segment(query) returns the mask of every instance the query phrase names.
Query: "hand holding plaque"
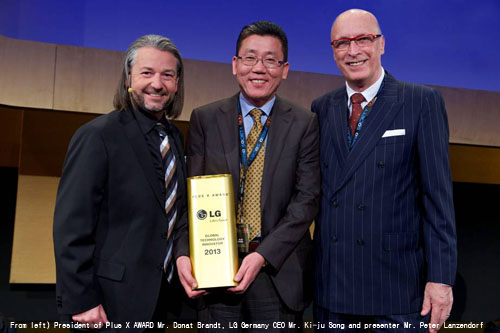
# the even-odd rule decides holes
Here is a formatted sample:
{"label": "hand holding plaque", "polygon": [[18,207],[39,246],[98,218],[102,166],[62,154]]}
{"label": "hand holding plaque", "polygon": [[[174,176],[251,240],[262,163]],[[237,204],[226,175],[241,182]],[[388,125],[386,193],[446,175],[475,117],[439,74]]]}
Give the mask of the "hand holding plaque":
{"label": "hand holding plaque", "polygon": [[192,274],[192,267],[190,257],[186,256],[181,256],[177,258],[176,263],[178,273],[180,282],[186,293],[188,297],[193,299],[198,297],[207,294],[206,290],[198,289],[198,285],[195,279]]}

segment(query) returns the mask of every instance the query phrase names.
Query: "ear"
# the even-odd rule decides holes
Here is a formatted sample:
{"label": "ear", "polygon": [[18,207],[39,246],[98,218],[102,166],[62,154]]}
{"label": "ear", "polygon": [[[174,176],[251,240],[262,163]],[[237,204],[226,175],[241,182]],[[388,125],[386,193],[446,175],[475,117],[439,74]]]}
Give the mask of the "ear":
{"label": "ear", "polygon": [[175,81],[175,86],[172,90],[173,93],[176,94],[178,90],[178,86],[179,78],[178,76]]}
{"label": "ear", "polygon": [[332,45],[331,47],[332,48],[333,58],[336,63],[337,61],[335,49]]}
{"label": "ear", "polygon": [[283,68],[282,79],[285,80],[286,80],[288,74],[289,68],[289,64],[287,61],[284,65],[283,63]]}
{"label": "ear", "polygon": [[238,58],[235,56],[233,56],[232,61],[232,73],[235,77],[237,74],[237,64]]}
{"label": "ear", "polygon": [[385,36],[383,35],[379,38],[381,39],[380,44],[380,53],[382,56],[385,52]]}
{"label": "ear", "polygon": [[125,83],[125,88],[131,88],[131,77],[129,73],[127,76],[127,79]]}

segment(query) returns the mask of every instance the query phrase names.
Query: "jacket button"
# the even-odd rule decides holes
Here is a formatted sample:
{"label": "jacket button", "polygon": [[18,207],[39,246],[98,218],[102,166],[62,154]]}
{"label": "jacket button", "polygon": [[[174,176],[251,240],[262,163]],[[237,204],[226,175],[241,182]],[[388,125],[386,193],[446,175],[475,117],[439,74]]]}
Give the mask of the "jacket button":
{"label": "jacket button", "polygon": [[323,163],[324,168],[328,169],[326,168],[328,168],[328,163],[324,162]]}
{"label": "jacket button", "polygon": [[331,239],[332,243],[336,243],[338,240],[339,239],[335,236],[334,235]]}
{"label": "jacket button", "polygon": [[162,234],[161,232],[161,238],[163,239],[167,239],[168,233],[167,232],[163,232]]}
{"label": "jacket button", "polygon": [[379,161],[377,164],[378,167],[380,168],[384,168],[385,166],[385,162],[383,161]]}
{"label": "jacket button", "polygon": [[334,208],[338,208],[339,206],[338,202],[335,200],[334,199],[331,203],[331,204]]}
{"label": "jacket button", "polygon": [[358,210],[363,211],[365,209],[365,205],[364,204],[360,204],[358,207]]}
{"label": "jacket button", "polygon": [[358,239],[357,242],[358,245],[362,246],[366,243],[361,239]]}
{"label": "jacket button", "polygon": [[162,271],[163,269],[163,263],[162,263],[158,265],[157,268],[158,270]]}

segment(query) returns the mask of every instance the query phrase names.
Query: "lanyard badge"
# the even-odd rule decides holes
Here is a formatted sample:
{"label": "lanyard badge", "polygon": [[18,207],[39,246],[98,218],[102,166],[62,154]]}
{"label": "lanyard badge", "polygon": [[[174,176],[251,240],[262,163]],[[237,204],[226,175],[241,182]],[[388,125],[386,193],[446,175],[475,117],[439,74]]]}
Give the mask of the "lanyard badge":
{"label": "lanyard badge", "polygon": [[238,123],[240,147],[240,152],[242,168],[242,172],[240,180],[239,203],[239,213],[240,219],[237,223],[237,238],[238,248],[240,252],[248,252],[248,248],[250,229],[249,224],[244,222],[242,213],[244,198],[244,191],[247,171],[249,167],[255,159],[263,145],[269,129],[271,121],[271,114],[267,117],[266,121],[257,141],[248,157],[247,154],[247,150],[246,137],[244,129],[242,112],[240,104],[238,100]]}

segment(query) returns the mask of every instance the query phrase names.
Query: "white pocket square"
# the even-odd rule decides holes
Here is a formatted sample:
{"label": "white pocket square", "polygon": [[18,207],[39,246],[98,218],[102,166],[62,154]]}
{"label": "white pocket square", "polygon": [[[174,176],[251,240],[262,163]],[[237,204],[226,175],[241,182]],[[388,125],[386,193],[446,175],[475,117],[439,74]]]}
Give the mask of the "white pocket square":
{"label": "white pocket square", "polygon": [[385,132],[382,137],[383,138],[391,137],[396,136],[404,136],[405,134],[405,129],[396,129],[394,130],[389,130],[385,131]]}

